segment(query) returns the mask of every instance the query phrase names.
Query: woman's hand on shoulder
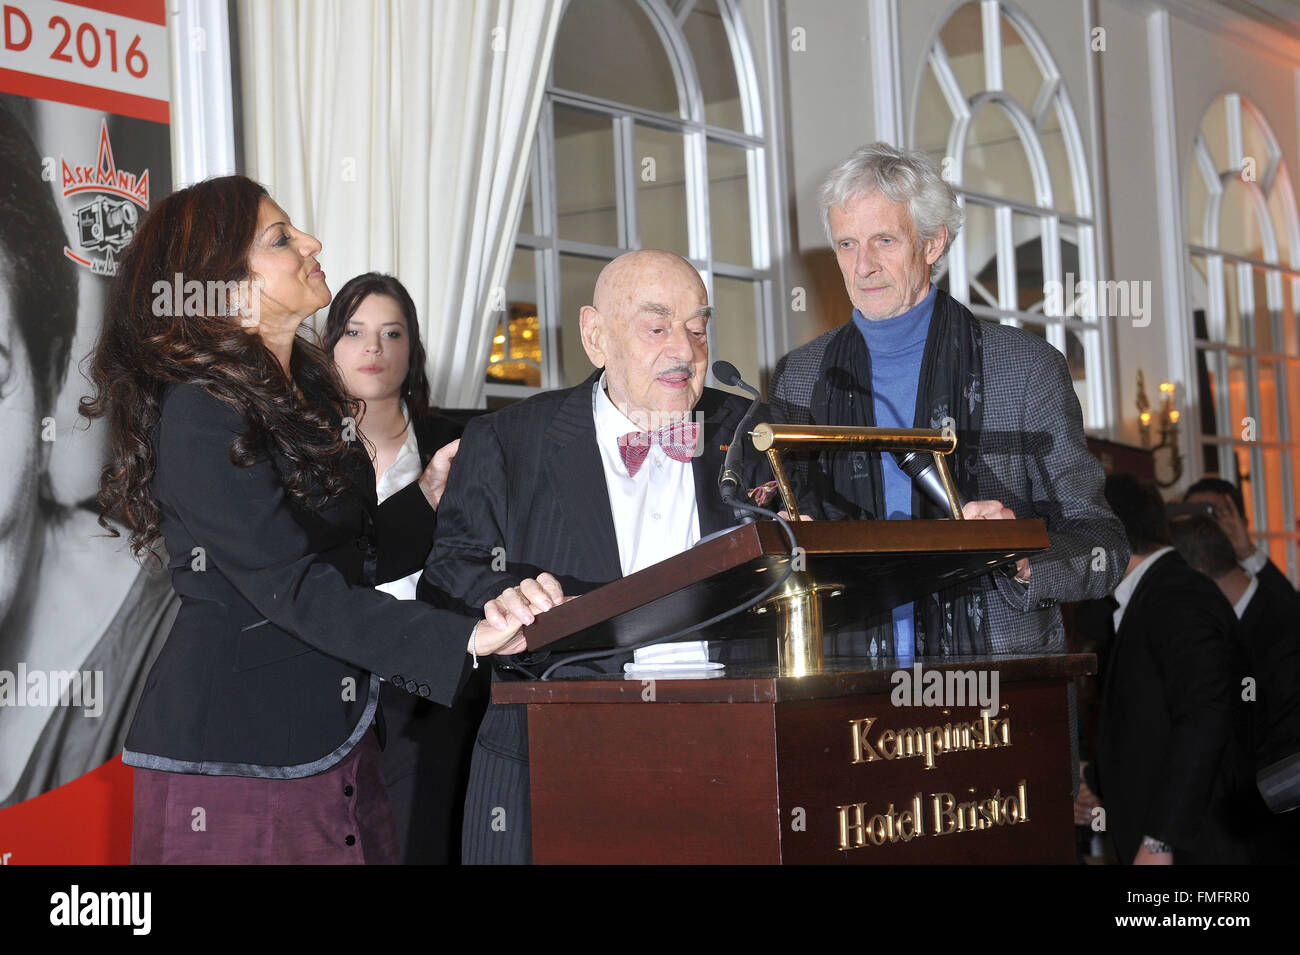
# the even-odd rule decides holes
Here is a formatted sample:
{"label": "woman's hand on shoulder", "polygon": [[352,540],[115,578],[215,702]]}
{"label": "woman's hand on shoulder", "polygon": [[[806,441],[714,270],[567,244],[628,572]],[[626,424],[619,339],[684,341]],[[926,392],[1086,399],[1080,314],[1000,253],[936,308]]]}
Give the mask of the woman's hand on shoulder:
{"label": "woman's hand on shoulder", "polygon": [[420,487],[431,507],[436,510],[444,493],[449,476],[452,462],[459,449],[460,440],[456,439],[439,449],[433,456],[419,480]]}
{"label": "woman's hand on shoulder", "polygon": [[565,602],[566,598],[557,579],[548,573],[542,573],[535,579],[523,579],[518,586],[508,588],[498,597],[487,602],[484,607],[485,619],[477,625],[469,650],[479,656],[495,653],[509,655],[520,652],[526,648],[525,638],[518,633],[522,628],[533,623],[537,615]]}

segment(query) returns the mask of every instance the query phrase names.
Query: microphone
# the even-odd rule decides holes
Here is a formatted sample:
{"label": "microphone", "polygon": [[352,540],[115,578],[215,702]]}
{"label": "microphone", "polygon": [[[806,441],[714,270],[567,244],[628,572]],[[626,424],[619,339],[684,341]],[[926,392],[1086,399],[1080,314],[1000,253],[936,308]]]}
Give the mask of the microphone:
{"label": "microphone", "polygon": [[[911,451],[906,453],[900,452],[892,452],[901,470],[919,485],[924,494],[946,512],[950,511],[949,501],[932,455],[926,452]],[[963,507],[967,503],[958,491],[957,496],[958,507]]]}
{"label": "microphone", "polygon": [[[743,504],[740,498],[742,483],[739,467],[743,446],[742,442],[761,401],[759,392],[743,380],[734,365],[724,360],[715,361],[712,367],[715,378],[723,384],[738,388],[753,396],[752,402],[736,428],[725,456],[718,483],[722,501],[735,505]],[[738,520],[752,522],[753,518],[738,507],[732,507]]]}
{"label": "microphone", "polygon": [[719,360],[714,362],[712,369],[715,378],[720,382],[731,387],[737,387],[749,394],[756,399],[760,399],[759,392],[742,379],[738,370],[732,363],[724,360]]}

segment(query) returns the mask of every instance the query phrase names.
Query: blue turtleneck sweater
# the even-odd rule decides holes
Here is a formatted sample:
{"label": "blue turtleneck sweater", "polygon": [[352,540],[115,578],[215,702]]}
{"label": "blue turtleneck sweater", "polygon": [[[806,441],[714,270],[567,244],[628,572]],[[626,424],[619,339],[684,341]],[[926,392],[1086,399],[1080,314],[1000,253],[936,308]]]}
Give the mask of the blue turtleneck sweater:
{"label": "blue turtleneck sweater", "polygon": [[[871,356],[871,374],[874,414],[877,427],[910,428],[914,426],[917,392],[923,355],[936,296],[934,285],[920,302],[900,315],[881,320],[867,321],[856,308],[853,313],[853,321],[863,336]],[[890,519],[910,519],[913,482],[898,466],[891,454],[885,453],[880,455],[886,515]],[[909,603],[894,609],[893,613],[896,656],[910,660],[914,653],[913,605]]]}

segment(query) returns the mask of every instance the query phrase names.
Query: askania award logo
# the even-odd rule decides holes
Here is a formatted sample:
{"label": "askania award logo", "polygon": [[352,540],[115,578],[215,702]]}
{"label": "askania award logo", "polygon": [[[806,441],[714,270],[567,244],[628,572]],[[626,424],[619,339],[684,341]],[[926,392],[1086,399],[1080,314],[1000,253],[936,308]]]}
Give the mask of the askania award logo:
{"label": "askania award logo", "polygon": [[106,122],[101,120],[98,154],[93,164],[70,164],[65,156],[61,158],[61,186],[64,199],[75,196],[86,200],[75,208],[73,233],[79,252],[65,246],[65,255],[98,275],[112,276],[116,274],[118,256],[133,238],[137,224],[149,208],[149,169],[138,174],[116,168]]}

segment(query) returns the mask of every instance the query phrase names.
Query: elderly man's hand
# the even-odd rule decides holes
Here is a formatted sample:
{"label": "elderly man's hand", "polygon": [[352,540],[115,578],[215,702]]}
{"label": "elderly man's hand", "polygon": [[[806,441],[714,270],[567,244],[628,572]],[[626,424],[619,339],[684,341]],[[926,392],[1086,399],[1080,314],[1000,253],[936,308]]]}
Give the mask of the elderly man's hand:
{"label": "elderly man's hand", "polygon": [[548,573],[542,573],[535,579],[523,579],[517,587],[507,588],[502,594],[484,605],[485,620],[478,624],[468,649],[477,655],[499,654],[508,655],[520,652],[527,647],[525,638],[519,634],[519,630],[535,621],[537,615],[565,602],[566,598],[557,579]]}
{"label": "elderly man's hand", "polygon": [[[1015,513],[998,501],[988,500],[966,502],[962,510],[963,516],[966,520],[989,520],[1016,519]],[[1016,578],[1022,582],[1027,582],[1031,572],[1028,558],[1021,558],[1016,565]]]}

